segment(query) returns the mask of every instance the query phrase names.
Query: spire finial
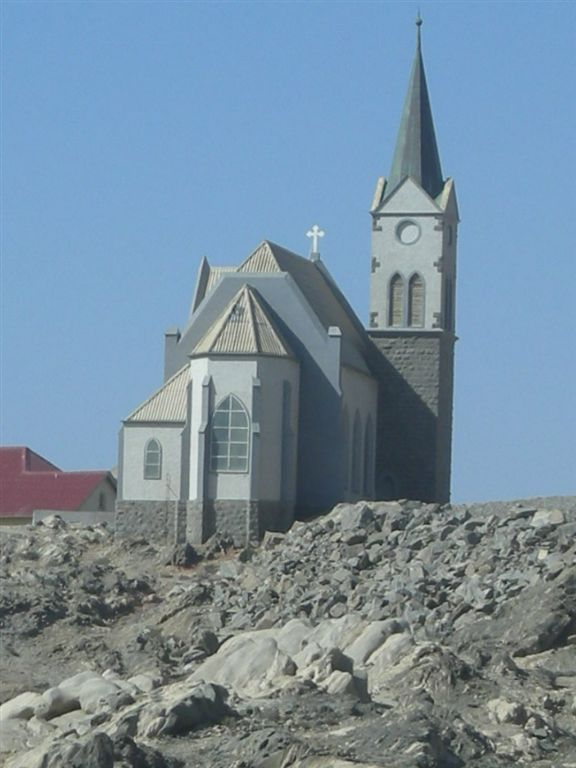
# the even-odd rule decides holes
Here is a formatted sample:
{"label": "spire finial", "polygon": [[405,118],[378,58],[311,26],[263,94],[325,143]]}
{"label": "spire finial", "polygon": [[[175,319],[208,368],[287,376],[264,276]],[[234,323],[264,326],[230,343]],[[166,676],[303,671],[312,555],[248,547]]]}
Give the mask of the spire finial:
{"label": "spire finial", "polygon": [[423,23],[420,12],[420,9],[418,9],[417,15],[415,23],[417,27],[417,40],[418,48],[420,48],[421,44],[421,27]]}

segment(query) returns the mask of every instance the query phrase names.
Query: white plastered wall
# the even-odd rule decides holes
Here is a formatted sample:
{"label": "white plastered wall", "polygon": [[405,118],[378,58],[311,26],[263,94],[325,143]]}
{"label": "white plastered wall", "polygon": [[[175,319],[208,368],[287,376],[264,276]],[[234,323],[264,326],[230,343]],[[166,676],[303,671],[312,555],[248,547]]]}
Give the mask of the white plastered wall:
{"label": "white plastered wall", "polygon": [[[221,400],[231,394],[235,395],[245,407],[248,413],[251,429],[253,408],[252,398],[253,394],[253,382],[257,375],[257,360],[229,359],[223,359],[207,360],[207,373],[211,376],[212,398],[211,408],[215,409]],[[208,463],[207,482],[207,496],[211,499],[249,499],[250,495],[252,464],[252,457],[249,458],[248,471],[243,473],[212,472],[209,468],[210,458],[209,454],[210,448],[208,438],[206,449],[206,459]]]}
{"label": "white plastered wall", "polygon": [[[83,511],[114,511],[116,499],[116,491],[112,484],[108,478],[104,478],[88,496],[81,505],[79,509]],[[101,499],[104,503],[103,508],[100,504]]]}
{"label": "white plastered wall", "polygon": [[[282,501],[293,504],[296,494],[296,468],[298,431],[299,393],[299,366],[297,362],[287,358],[261,357],[258,362],[258,377],[260,381],[260,439],[258,485],[257,493],[260,501]],[[290,411],[287,424],[288,434],[283,434],[284,420],[284,395],[285,383],[290,387]],[[288,474],[283,483],[283,471]],[[283,499],[283,484],[285,497]]]}
{"label": "white plastered wall", "polygon": [[[399,273],[404,278],[406,291],[410,277],[417,272],[424,278],[425,287],[424,328],[431,329],[437,326],[437,315],[442,309],[442,274],[438,267],[444,250],[443,245],[444,234],[442,224],[443,212],[411,179],[407,179],[391,199],[384,204],[377,220],[380,231],[373,231],[372,256],[379,264],[372,274],[370,312],[378,312],[378,328],[388,328],[389,310],[389,283],[394,274]],[[397,227],[403,221],[414,221],[420,229],[420,237],[410,245],[402,243],[397,235]]]}
{"label": "white plastered wall", "polygon": [[[126,500],[160,500],[178,498],[180,490],[181,456],[183,424],[165,425],[155,424],[126,423],[123,428],[122,498]],[[146,443],[153,438],[157,439],[162,447],[162,474],[160,479],[144,479],[144,454]],[[167,487],[168,481],[172,491]]]}
{"label": "white plastered wall", "polygon": [[[255,498],[262,501],[280,501],[293,502],[296,494],[296,460],[298,429],[299,385],[299,366],[297,362],[286,358],[260,357],[251,359],[225,358],[216,359],[202,358],[193,359],[190,364],[192,387],[191,403],[190,470],[189,498],[193,500],[200,497],[200,477],[204,473],[206,498],[227,500]],[[203,400],[209,392],[209,415],[222,399],[232,394],[240,400],[247,410],[250,424],[251,448],[258,442],[256,456],[250,451],[248,472],[211,472],[210,465],[209,422],[203,418]],[[284,382],[288,383],[291,393],[289,428],[291,435],[289,446],[290,456],[283,455],[283,420]],[[258,432],[255,436],[255,398],[259,399]],[[284,469],[291,475],[282,482],[283,457]],[[199,467],[202,457],[203,443],[205,468]],[[209,380],[208,392],[203,384]],[[283,489],[287,498],[281,498]],[[252,479],[256,478],[257,488]]]}

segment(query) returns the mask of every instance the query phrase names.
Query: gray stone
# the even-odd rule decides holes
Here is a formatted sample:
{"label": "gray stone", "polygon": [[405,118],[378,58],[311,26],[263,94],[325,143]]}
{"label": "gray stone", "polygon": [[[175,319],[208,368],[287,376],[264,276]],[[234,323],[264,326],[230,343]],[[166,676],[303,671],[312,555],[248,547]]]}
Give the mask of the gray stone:
{"label": "gray stone", "polygon": [[536,511],[531,520],[531,525],[536,528],[552,526],[555,527],[564,524],[566,521],[564,511],[555,509],[550,510],[544,509]]}
{"label": "gray stone", "polygon": [[110,737],[103,733],[96,733],[88,742],[80,747],[70,759],[70,768],[114,768],[114,746]]}
{"label": "gray stone", "polygon": [[42,699],[41,694],[34,692],[24,692],[16,697],[0,705],[0,721],[4,721],[14,719],[28,720],[34,715],[36,707]]}
{"label": "gray stone", "polygon": [[373,513],[370,507],[363,502],[353,505],[339,505],[329,514],[329,519],[339,524],[342,530],[347,530],[351,529],[362,528],[368,525],[373,521],[374,517]]}
{"label": "gray stone", "polygon": [[186,693],[180,696],[175,700],[168,703],[164,721],[158,732],[158,735],[182,735],[202,725],[210,723],[217,723],[230,713],[226,700],[227,694],[224,688],[214,685],[202,684],[193,687]]}
{"label": "gray stone", "polygon": [[394,634],[402,631],[402,625],[395,619],[390,619],[386,620],[369,623],[363,631],[350,645],[345,648],[345,652],[353,661],[355,665],[362,665],[366,663],[374,652],[383,645],[390,636]]}

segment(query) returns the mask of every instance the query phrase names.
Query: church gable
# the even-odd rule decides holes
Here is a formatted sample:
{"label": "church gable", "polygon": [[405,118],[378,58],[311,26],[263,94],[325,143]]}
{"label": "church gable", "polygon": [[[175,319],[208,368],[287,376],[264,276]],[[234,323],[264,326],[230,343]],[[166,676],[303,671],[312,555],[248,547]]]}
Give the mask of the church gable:
{"label": "church gable", "polygon": [[220,279],[224,274],[237,271],[235,266],[227,266],[211,267],[206,257],[203,257],[199,268],[196,286],[190,310],[190,319],[196,310],[207,295],[211,293]]}
{"label": "church gable", "polygon": [[372,213],[379,214],[393,214],[395,215],[410,212],[417,212],[423,214],[438,214],[441,210],[438,204],[410,177],[404,180],[392,193],[388,198],[386,194],[386,190],[384,190],[384,199],[381,205]]}
{"label": "church gable", "polygon": [[191,354],[195,356],[208,354],[253,355],[267,355],[279,357],[291,357],[289,348],[263,307],[261,300],[257,292],[245,284],[230,302],[217,320],[193,349]]}
{"label": "church gable", "polygon": [[266,273],[283,271],[280,266],[272,249],[269,241],[263,241],[237,269],[238,272]]}

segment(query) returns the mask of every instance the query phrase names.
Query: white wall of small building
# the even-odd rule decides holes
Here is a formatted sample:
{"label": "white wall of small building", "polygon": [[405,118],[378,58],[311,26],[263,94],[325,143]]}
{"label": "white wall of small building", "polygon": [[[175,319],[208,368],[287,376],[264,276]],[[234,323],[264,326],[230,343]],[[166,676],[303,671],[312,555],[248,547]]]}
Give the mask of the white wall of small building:
{"label": "white wall of small building", "polygon": [[114,511],[116,499],[116,488],[109,478],[105,477],[93,490],[82,503],[78,509],[82,511],[101,511],[110,512]]}
{"label": "white wall of small building", "polygon": [[[179,498],[181,473],[181,457],[183,424],[149,424],[133,422],[125,424],[123,428],[123,452],[121,482],[121,498],[125,500],[159,500]],[[147,442],[154,438],[160,442],[162,449],[162,470],[160,479],[144,479],[144,455]],[[171,490],[167,487],[168,481]]]}

